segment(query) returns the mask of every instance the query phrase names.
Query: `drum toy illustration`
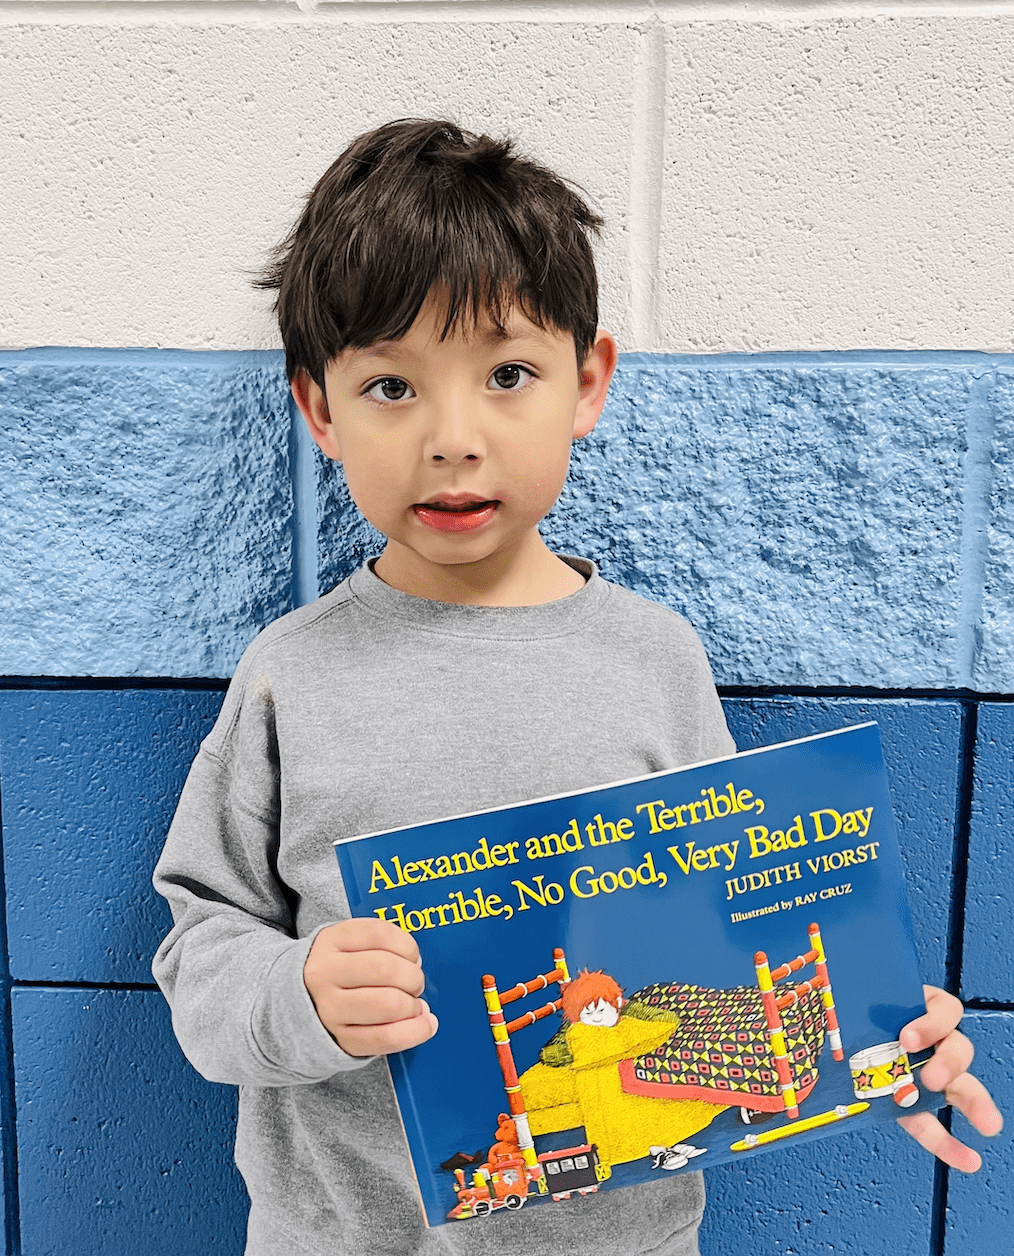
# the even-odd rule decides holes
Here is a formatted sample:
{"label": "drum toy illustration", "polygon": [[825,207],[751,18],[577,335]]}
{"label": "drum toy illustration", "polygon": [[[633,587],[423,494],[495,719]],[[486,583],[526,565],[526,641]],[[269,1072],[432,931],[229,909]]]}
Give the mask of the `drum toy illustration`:
{"label": "drum toy illustration", "polygon": [[919,1093],[912,1079],[912,1073],[907,1054],[898,1040],[869,1047],[851,1056],[849,1062],[855,1096],[861,1100],[890,1095],[900,1107],[910,1107],[918,1101]]}

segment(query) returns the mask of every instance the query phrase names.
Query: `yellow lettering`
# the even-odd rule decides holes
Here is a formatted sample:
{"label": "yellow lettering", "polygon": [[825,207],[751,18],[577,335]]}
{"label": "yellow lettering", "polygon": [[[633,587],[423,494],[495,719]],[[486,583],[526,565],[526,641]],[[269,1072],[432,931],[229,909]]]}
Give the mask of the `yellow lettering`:
{"label": "yellow lettering", "polygon": [[[813,820],[816,833],[816,842],[829,840],[837,836],[842,827],[842,817],[836,810],[828,808],[815,811],[810,813]],[[829,832],[824,826],[821,816],[833,817],[833,827]]]}
{"label": "yellow lettering", "polygon": [[392,879],[384,868],[380,861],[374,860],[372,864],[371,876],[370,893],[378,892],[378,880],[382,882],[384,889],[389,890],[396,888],[397,883]]}
{"label": "yellow lettering", "polygon": [[[644,810],[648,810],[651,826],[650,833],[653,834],[663,831],[663,826],[657,822],[655,808],[665,808],[664,800],[660,799],[652,802],[638,805],[635,812],[639,813]],[[591,831],[591,824],[587,828]]]}

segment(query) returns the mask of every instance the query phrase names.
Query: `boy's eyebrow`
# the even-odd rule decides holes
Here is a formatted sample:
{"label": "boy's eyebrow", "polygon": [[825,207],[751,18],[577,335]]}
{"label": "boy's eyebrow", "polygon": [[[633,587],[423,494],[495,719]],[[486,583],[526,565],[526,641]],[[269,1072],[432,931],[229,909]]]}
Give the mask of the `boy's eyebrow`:
{"label": "boy's eyebrow", "polygon": [[516,339],[525,339],[524,334],[512,335],[508,328],[501,325],[491,325],[484,329],[478,336],[479,340],[485,345],[493,345]]}

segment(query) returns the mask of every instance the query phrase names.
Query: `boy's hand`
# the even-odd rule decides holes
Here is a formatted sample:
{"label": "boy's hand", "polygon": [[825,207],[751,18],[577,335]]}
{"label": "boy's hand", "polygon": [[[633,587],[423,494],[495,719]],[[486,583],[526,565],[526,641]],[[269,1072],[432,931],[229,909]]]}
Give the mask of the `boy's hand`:
{"label": "boy's hand", "polygon": [[322,1024],[345,1052],[353,1056],[372,1056],[406,1049],[428,1040],[437,1030],[437,1020],[421,997],[424,981],[418,948],[413,938],[395,925],[381,920],[352,919],[323,928],[312,944],[303,968],[303,979]]}
{"label": "boy's hand", "polygon": [[[1001,1131],[1003,1118],[983,1084],[968,1072],[974,1053],[972,1043],[956,1029],[964,1010],[960,1001],[954,996],[936,987],[924,986],[927,1012],[903,1028],[899,1037],[903,1048],[910,1053],[935,1046],[934,1056],[920,1069],[922,1083],[928,1090],[943,1091],[946,1101],[959,1110],[981,1134],[992,1137]],[[948,1165],[964,1172],[975,1172],[982,1163],[978,1153],[952,1136],[932,1113],[924,1112],[899,1118],[899,1122],[921,1145]]]}

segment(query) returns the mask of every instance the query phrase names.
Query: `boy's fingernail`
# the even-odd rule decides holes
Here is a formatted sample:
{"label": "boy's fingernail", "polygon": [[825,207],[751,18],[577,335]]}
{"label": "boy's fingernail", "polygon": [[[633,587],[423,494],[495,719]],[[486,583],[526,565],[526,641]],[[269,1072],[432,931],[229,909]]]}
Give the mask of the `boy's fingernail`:
{"label": "boy's fingernail", "polygon": [[425,999],[421,998],[419,999],[420,1009],[420,1014],[425,1014],[430,1013],[431,1010],[428,1003]]}
{"label": "boy's fingernail", "polygon": [[907,1028],[901,1031],[900,1038],[901,1046],[907,1051],[916,1051],[919,1047],[919,1035],[914,1031]]}

